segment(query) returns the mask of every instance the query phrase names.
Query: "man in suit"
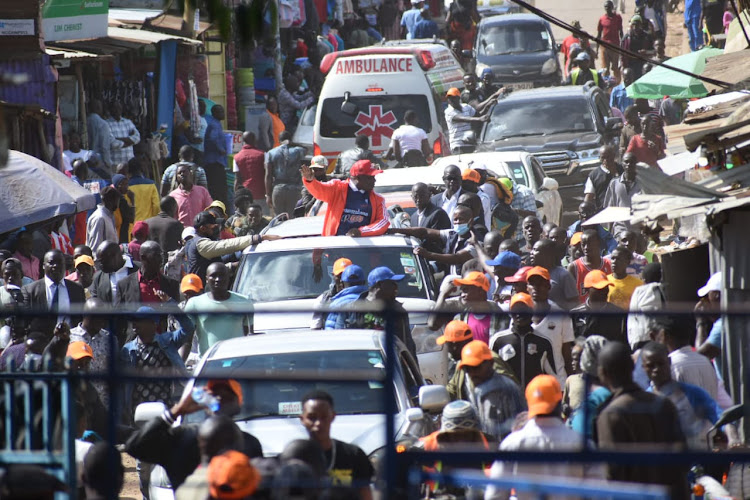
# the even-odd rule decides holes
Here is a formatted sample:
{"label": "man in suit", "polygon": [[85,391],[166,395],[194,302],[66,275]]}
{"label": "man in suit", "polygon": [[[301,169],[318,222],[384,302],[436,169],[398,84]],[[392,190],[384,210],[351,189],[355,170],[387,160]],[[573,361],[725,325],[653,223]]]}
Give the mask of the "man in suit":
{"label": "man in suit", "polygon": [[107,303],[116,303],[117,295],[117,283],[128,275],[136,272],[138,268],[129,257],[124,257],[120,245],[111,241],[105,241],[96,249],[97,257],[97,261],[100,263],[101,269],[95,273],[90,289],[92,296],[100,299]]}
{"label": "man in suit", "polygon": [[176,219],[177,211],[177,203],[175,199],[170,196],[164,196],[160,202],[160,212],[155,216],[150,218],[145,221],[149,228],[149,239],[158,243],[162,249],[164,258],[166,259],[168,252],[179,249],[183,225]]}
{"label": "man in suit", "polygon": [[[444,210],[433,203],[429,186],[423,182],[418,182],[412,188],[411,195],[417,210],[412,216],[412,227],[421,227],[440,230],[453,228],[449,216]],[[442,245],[431,242],[425,242],[425,248],[433,252],[442,253]]]}
{"label": "man in suit", "polygon": [[[68,311],[72,307],[81,306],[85,301],[84,289],[78,284],[64,279],[66,270],[64,254],[60,250],[54,249],[45,253],[43,260],[44,278],[35,281],[22,287],[24,306],[35,311],[57,311],[61,313]],[[77,325],[80,320],[79,316],[72,317],[62,314],[56,315],[44,315],[32,318],[31,331],[39,331],[45,334],[48,340],[52,338],[56,323],[65,322],[70,326]]]}
{"label": "man in suit", "polygon": [[159,244],[154,241],[147,241],[142,244],[140,251],[141,259],[141,268],[136,272],[132,273],[117,283],[118,292],[114,302],[116,305],[123,304],[160,303],[164,294],[169,298],[179,302],[179,282],[161,274],[162,264],[162,249]]}

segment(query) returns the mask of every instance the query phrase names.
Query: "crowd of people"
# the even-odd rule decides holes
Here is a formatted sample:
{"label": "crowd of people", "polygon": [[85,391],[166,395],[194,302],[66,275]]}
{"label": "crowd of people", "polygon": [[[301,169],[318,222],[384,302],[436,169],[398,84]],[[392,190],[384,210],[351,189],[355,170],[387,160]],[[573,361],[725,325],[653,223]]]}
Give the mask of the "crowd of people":
{"label": "crowd of people", "polygon": [[[429,142],[413,110],[406,113],[382,159],[372,152],[368,136],[356,136],[354,147],[340,153],[332,170],[323,155],[304,160],[310,152],[292,142],[300,111],[316,101],[323,83],[320,61],[326,54],[394,38],[417,39],[442,35],[430,6],[416,0],[407,9],[387,0],[378,10],[364,9],[343,19],[315,3],[315,10],[330,16],[319,32],[291,32],[279,92],[269,96],[256,132],[244,132],[242,147],[228,166],[223,107],[200,101],[198,130],[181,123],[175,130],[175,160],[155,179],[139,133],[118,102],[89,104],[87,150],[76,131],[65,136],[65,174],[97,197],[97,209],[20,229],[0,238],[0,370],[28,373],[49,371],[99,375],[78,380],[73,396],[81,491],[88,498],[113,498],[122,488],[123,467],[116,443],[137,460],[142,494],[148,499],[150,470],[156,464],[164,468],[177,498],[369,498],[376,471],[360,447],[331,438],[337,406],[329,393],[314,390],[299,401],[301,423],[310,439],[291,441],[277,458],[265,458],[260,441],[233,422],[248,398],[237,380],[210,380],[201,389],[216,404],[202,423],[174,425],[177,420],[207,409],[179,380],[219,341],[255,334],[251,299],[231,289],[242,250],[279,237],[263,232],[274,216],[305,217],[326,202],[322,235],[358,238],[398,234],[417,239],[414,251],[441,282],[427,326],[450,357],[446,388],[451,400],[442,411],[439,428],[414,444],[424,450],[578,451],[586,445],[601,449],[706,450],[706,432],[733,402],[724,388],[721,370],[721,274],[713,275],[699,291],[694,320],[643,314],[668,307],[657,251],[658,233],[642,233],[625,221],[605,226],[583,224],[605,207],[629,207],[642,190],[637,167],[657,168],[665,153],[664,126],[681,121],[683,103],[669,98],[656,101],[629,98],[625,89],[652,66],[602,46],[595,52],[587,38],[571,35],[561,43],[565,83],[576,86],[592,82],[608,92],[613,114],[624,118],[619,140],[600,149],[601,164],[587,176],[577,220],[565,228],[541,219],[533,190],[507,177],[494,178],[481,163],[444,168],[442,189],[418,181],[410,193],[416,209],[406,227],[390,225],[385,198],[374,191],[375,179],[390,159],[401,167],[422,166],[433,160]],[[393,334],[417,360],[408,312],[398,298],[398,283],[408,277],[386,266],[370,269],[345,257],[333,263],[330,288],[317,298],[311,330],[386,329],[386,313],[348,306],[385,306],[392,315]],[[471,0],[454,0],[447,13],[445,34],[453,52],[466,70],[463,89],[447,89],[444,115],[452,154],[473,152],[470,135],[489,119],[490,107],[507,92],[495,86],[491,70],[476,78],[464,50],[472,48],[479,16]],[[527,473],[566,478],[594,478],[667,485],[673,498],[687,498],[687,472],[677,465],[521,464],[498,460],[484,467],[491,478]],[[641,1],[626,28],[612,0],[607,0],[596,30],[599,39],[663,62],[666,7],[658,0]],[[711,36],[727,27],[717,3],[686,0],[685,15],[692,51],[706,44],[700,22]],[[66,486],[33,468],[18,466],[0,478],[0,492],[33,487],[62,491]],[[135,408],[151,401],[165,404],[163,414],[136,428]],[[113,363],[121,374],[151,377],[122,383],[106,379]],[[453,493],[452,486],[429,483],[424,494]],[[508,492],[490,486],[484,498],[507,498]],[[5,411],[22,414],[21,404],[4,399]],[[729,443],[739,442],[735,428],[723,426]],[[127,313],[110,318],[100,314],[118,308]],[[117,435],[111,435],[110,416],[115,415]]]}

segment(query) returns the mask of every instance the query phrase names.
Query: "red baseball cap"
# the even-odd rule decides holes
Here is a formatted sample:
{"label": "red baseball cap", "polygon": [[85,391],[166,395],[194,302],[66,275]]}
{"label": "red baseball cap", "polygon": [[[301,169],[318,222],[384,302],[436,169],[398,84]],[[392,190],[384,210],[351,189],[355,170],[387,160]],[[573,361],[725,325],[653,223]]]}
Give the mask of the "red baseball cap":
{"label": "red baseball cap", "polygon": [[354,177],[362,175],[374,176],[384,171],[379,169],[374,168],[370,160],[359,160],[353,164],[350,170],[350,177]]}
{"label": "red baseball cap", "polygon": [[534,267],[532,266],[525,266],[520,268],[519,268],[513,276],[508,277],[504,278],[506,283],[526,283],[526,276],[528,272]]}

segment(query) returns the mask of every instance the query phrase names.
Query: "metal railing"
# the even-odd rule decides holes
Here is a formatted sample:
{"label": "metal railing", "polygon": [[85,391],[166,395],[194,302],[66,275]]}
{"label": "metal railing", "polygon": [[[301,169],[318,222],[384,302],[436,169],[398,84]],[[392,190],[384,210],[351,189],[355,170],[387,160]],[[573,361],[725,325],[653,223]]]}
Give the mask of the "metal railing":
{"label": "metal railing", "polygon": [[[499,460],[511,462],[571,462],[628,465],[665,464],[702,465],[750,462],[750,452],[741,451],[721,453],[692,451],[602,451],[591,449],[584,434],[580,451],[564,452],[428,452],[409,450],[397,451],[396,435],[393,415],[397,413],[397,402],[391,390],[385,390],[383,400],[385,419],[385,454],[378,484],[386,498],[395,498],[398,492],[418,482],[437,479],[446,483],[479,486],[491,485],[544,495],[562,493],[592,498],[665,498],[663,489],[650,485],[616,485],[610,482],[586,482],[551,479],[541,480],[516,476],[492,479],[471,471],[427,472],[418,465],[439,462],[453,467],[474,466]],[[103,437],[110,442],[116,442],[118,419],[117,401],[124,384],[157,380],[171,380],[189,382],[194,376],[153,377],[135,374],[122,368],[117,361],[116,337],[112,333],[109,368],[105,373],[48,372],[0,372],[3,430],[0,434],[4,439],[0,454],[0,465],[18,463],[42,465],[64,480],[70,489],[69,498],[76,498],[76,482],[75,441],[77,434],[74,398],[76,387],[81,381],[104,380],[108,385],[111,403],[108,409],[108,435]],[[247,371],[238,376],[199,375],[201,379],[273,380],[342,381],[373,380],[372,372],[323,373],[319,372],[273,373]],[[342,309],[315,308],[322,312],[367,311],[382,314],[385,318],[385,360],[382,381],[385,387],[392,387],[396,369],[396,356],[394,334],[396,315],[392,308],[371,306]],[[135,311],[119,309],[84,313],[89,316],[106,316],[110,323],[110,332],[116,332],[115,322]],[[14,310],[4,314],[21,316],[58,315],[47,311]],[[253,313],[253,308],[233,308],[229,312],[219,313],[235,315]],[[653,316],[676,314],[669,311],[645,311],[638,314]],[[285,307],[282,312],[313,312],[308,308],[296,309]],[[157,316],[180,311],[174,308],[158,310]],[[724,314],[747,316],[748,312],[733,310]],[[54,429],[58,422],[61,432],[56,440]],[[80,308],[69,313],[84,315]],[[565,312],[554,312],[550,315],[569,315]],[[403,478],[404,471],[408,471],[406,485]]]}

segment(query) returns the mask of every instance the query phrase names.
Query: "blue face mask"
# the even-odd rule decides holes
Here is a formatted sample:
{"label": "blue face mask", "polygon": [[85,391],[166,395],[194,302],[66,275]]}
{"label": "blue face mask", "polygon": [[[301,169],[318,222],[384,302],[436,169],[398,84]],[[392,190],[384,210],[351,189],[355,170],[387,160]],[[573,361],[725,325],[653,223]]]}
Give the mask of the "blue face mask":
{"label": "blue face mask", "polygon": [[468,222],[463,224],[458,224],[454,226],[454,230],[457,234],[462,235],[464,235],[469,232],[469,226]]}

